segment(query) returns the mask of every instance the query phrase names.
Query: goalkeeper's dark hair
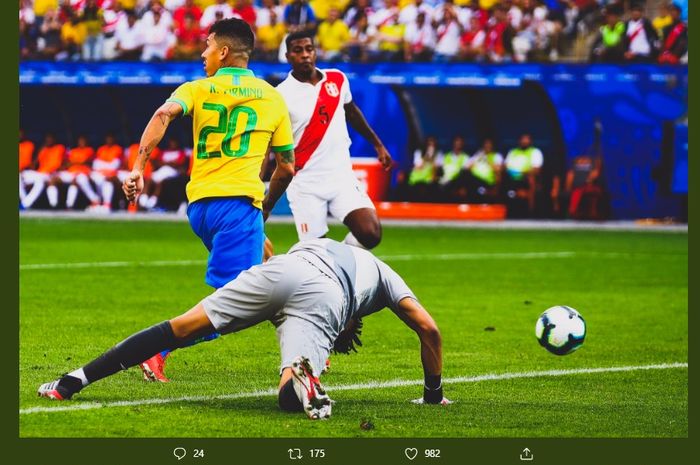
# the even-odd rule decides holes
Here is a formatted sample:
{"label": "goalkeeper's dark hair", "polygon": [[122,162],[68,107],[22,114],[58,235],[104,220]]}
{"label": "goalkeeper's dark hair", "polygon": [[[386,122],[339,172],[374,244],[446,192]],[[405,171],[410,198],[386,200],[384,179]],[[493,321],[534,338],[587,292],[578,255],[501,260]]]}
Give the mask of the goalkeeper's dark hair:
{"label": "goalkeeper's dark hair", "polygon": [[288,35],[285,41],[286,46],[288,51],[291,47],[292,42],[298,40],[307,38],[311,40],[311,41],[315,46],[315,32],[312,30],[299,30],[301,31],[294,32]]}
{"label": "goalkeeper's dark hair", "polygon": [[234,18],[228,18],[216,22],[209,28],[209,34],[215,34],[217,42],[222,40],[227,40],[231,42],[232,52],[237,53],[246,53],[249,57],[254,49],[255,41],[254,34],[249,24],[242,19]]}

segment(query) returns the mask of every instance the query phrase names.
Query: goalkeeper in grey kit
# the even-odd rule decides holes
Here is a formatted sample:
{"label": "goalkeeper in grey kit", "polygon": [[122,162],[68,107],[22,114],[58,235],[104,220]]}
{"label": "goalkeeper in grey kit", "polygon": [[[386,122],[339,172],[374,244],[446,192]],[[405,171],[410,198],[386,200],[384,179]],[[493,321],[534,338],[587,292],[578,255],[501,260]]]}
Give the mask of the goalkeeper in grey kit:
{"label": "goalkeeper in grey kit", "polygon": [[84,366],[55,381],[41,385],[38,392],[40,396],[60,400],[69,399],[88,384],[140,363],[160,351],[184,346],[192,339],[217,331],[222,334],[236,332],[268,320],[275,325],[281,353],[280,381],[278,399],[280,408],[287,411],[303,411],[312,419],[328,418],[331,414],[332,402],[318,378],[330,351],[348,353],[358,345],[362,318],[388,307],[419,336],[425,382],[423,396],[416,403],[439,404],[450,403],[443,396],[441,381],[442,363],[442,345],[440,332],[432,317],[421,305],[400,276],[387,265],[366,250],[342,244],[330,239],[315,239],[295,244],[287,254],[275,256],[266,262],[243,272],[235,279],[205,298],[188,312],[134,334]]}

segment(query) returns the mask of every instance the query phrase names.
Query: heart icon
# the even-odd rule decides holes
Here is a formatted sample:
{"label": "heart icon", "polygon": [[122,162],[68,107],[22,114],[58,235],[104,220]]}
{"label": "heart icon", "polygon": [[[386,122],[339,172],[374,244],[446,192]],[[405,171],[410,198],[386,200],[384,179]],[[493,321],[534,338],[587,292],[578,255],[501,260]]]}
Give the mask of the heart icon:
{"label": "heart icon", "polygon": [[416,448],[406,448],[404,452],[405,452],[406,457],[410,460],[414,460],[416,458],[418,451]]}

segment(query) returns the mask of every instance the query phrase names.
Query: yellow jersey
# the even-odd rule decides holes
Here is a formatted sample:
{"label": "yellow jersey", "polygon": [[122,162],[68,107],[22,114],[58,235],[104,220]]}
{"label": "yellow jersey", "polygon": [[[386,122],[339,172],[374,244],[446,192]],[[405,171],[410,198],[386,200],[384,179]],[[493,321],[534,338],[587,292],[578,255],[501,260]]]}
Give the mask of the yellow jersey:
{"label": "yellow jersey", "polygon": [[178,87],[167,101],[180,104],[184,114],[192,116],[194,148],[191,176],[186,189],[189,203],[204,198],[242,196],[252,198],[254,207],[261,208],[265,189],[259,175],[263,160],[270,148],[276,152],[293,150],[293,133],[288,111],[283,99],[276,89],[262,79],[256,78],[250,69],[227,67],[219,69],[214,76],[185,83]]}

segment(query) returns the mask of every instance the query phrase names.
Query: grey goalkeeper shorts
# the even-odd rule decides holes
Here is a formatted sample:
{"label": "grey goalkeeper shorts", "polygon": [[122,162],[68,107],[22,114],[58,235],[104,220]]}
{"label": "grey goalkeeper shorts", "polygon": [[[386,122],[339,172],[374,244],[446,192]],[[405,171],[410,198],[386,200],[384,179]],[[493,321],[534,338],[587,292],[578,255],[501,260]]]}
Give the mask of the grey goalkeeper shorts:
{"label": "grey goalkeeper shorts", "polygon": [[301,257],[290,254],[272,257],[266,264],[255,266],[243,272],[235,279],[216,291],[201,302],[209,319],[218,332],[225,334],[242,330],[268,320],[275,325],[281,353],[281,370],[292,365],[293,359],[300,355],[309,358],[317,377],[320,373],[341,328],[343,310],[346,304],[343,291],[338,282]]}

